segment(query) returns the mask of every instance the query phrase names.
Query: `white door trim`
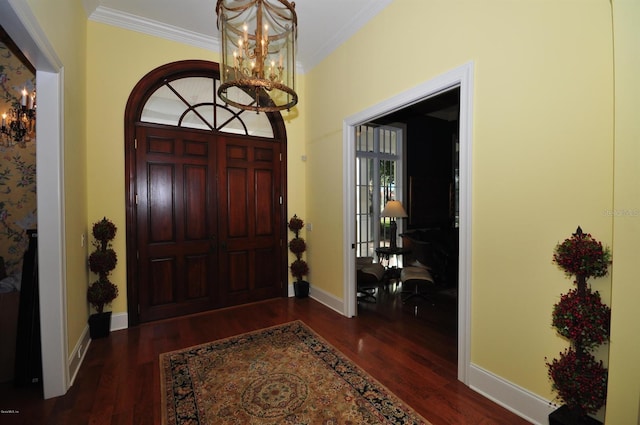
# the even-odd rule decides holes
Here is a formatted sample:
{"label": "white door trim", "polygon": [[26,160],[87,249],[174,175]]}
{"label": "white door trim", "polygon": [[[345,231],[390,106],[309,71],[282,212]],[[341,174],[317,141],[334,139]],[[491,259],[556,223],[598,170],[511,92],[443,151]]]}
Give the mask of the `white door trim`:
{"label": "white door trim", "polygon": [[38,118],[36,122],[37,145],[36,150],[36,168],[38,216],[38,263],[42,365],[44,398],[51,398],[65,394],[69,386],[66,292],[65,278],[64,195],[62,105],[63,70],[61,63],[34,15],[25,1],[11,0],[0,3],[0,23],[23,53],[36,68],[36,85],[38,96]]}
{"label": "white door trim", "polygon": [[472,160],[472,122],[474,63],[470,62],[406,91],[345,119],[343,123],[343,199],[344,205],[343,214],[344,231],[343,235],[344,257],[343,275],[345,284],[344,289],[344,315],[351,318],[357,314],[354,247],[355,241],[355,127],[433,96],[454,87],[460,86],[460,159],[460,175],[459,264],[458,333],[458,379],[467,385],[470,364],[471,316],[471,232]]}

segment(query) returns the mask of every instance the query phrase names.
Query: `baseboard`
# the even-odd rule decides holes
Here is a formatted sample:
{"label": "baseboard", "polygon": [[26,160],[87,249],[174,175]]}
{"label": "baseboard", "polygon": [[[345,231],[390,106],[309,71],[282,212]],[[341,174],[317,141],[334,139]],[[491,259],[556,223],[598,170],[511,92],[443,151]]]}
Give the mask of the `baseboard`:
{"label": "baseboard", "polygon": [[[342,315],[344,315],[344,305],[343,300],[338,298],[333,295],[311,285],[310,284],[309,297],[312,298]],[[288,293],[289,297],[294,297],[294,292],[293,285],[289,283],[288,289]]]}
{"label": "baseboard", "polygon": [[71,387],[79,370],[81,365],[88,350],[89,345],[91,341],[88,324],[84,329],[76,345],[70,354],[70,356],[67,360],[67,366],[70,378],[69,388]]}
{"label": "baseboard", "polygon": [[118,313],[114,314],[112,313],[110,329],[111,331],[115,331],[125,329],[129,328],[128,327],[128,313]]}
{"label": "baseboard", "polygon": [[[83,361],[91,341],[88,324],[84,329],[79,339],[67,360],[67,366],[70,379],[69,387],[71,387]],[[116,314],[112,314],[110,331],[125,329],[128,328],[128,313],[118,313]]]}
{"label": "baseboard", "polygon": [[481,394],[533,424],[545,425],[548,424],[548,416],[556,407],[546,400],[533,393],[506,380],[472,363],[469,368],[468,382],[470,387],[475,391]]}
{"label": "baseboard", "polygon": [[311,284],[310,291],[310,297],[339,313],[339,314],[344,315],[344,304],[343,300],[333,295],[318,288],[314,288]]}

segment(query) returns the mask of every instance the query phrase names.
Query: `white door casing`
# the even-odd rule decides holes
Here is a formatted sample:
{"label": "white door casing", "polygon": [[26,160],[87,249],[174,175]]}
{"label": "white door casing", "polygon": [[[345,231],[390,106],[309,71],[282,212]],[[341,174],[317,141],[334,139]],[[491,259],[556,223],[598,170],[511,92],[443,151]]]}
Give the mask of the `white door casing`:
{"label": "white door casing", "polygon": [[470,322],[471,292],[471,243],[472,149],[473,94],[474,62],[467,63],[345,119],[343,123],[343,197],[344,206],[343,215],[344,231],[343,235],[344,257],[343,277],[345,282],[343,298],[344,302],[344,315],[351,318],[357,314],[357,308],[354,249],[355,239],[355,127],[428,98],[455,87],[460,87],[459,141],[460,145],[459,159],[460,179],[459,204],[460,209],[459,230],[459,246],[458,348],[458,379],[468,385],[468,372],[470,365],[470,352],[471,330]]}

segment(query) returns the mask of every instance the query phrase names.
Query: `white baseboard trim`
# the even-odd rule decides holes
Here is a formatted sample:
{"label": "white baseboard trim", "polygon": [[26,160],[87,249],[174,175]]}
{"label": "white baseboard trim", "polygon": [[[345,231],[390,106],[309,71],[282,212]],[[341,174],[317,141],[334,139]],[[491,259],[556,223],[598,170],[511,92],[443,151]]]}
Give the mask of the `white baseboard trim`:
{"label": "white baseboard trim", "polygon": [[486,397],[507,409],[533,424],[542,425],[548,424],[548,416],[556,407],[546,400],[537,395],[502,378],[472,363],[469,368],[468,382],[470,388]]}
{"label": "white baseboard trim", "polygon": [[125,329],[129,328],[128,327],[128,313],[119,313],[115,314],[112,314],[111,321],[110,329],[111,331],[115,331]]}
{"label": "white baseboard trim", "polygon": [[[343,315],[344,315],[344,304],[342,299],[339,299],[333,295],[326,292],[318,288],[313,287],[313,285],[310,285],[309,296],[317,301]],[[288,284],[288,293],[289,297],[295,296],[293,284]]]}
{"label": "white baseboard trim", "polygon": [[344,303],[342,299],[340,299],[333,295],[318,288],[311,286],[310,289],[310,297],[316,300],[326,306],[334,310],[340,314],[344,316]]}
{"label": "white baseboard trim", "polygon": [[[67,360],[67,366],[70,379],[69,387],[72,386],[90,345],[91,341],[88,324],[84,329],[79,339]],[[113,315],[112,313],[110,330],[112,331],[124,329],[128,328],[128,313],[118,313]]]}
{"label": "white baseboard trim", "polygon": [[69,386],[70,388],[72,386],[78,372],[86,354],[91,341],[88,324],[84,329],[79,339],[67,360],[67,366],[70,379]]}

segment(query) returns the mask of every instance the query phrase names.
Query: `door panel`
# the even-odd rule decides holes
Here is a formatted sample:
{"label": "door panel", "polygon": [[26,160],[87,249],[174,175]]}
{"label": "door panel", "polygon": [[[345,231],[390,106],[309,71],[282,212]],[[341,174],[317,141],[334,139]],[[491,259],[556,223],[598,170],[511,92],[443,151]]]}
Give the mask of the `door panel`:
{"label": "door panel", "polygon": [[246,192],[249,180],[248,174],[248,170],[241,168],[230,168],[226,170],[227,176],[227,201],[226,205],[228,210],[228,216],[232,218],[226,221],[227,225],[227,236],[231,238],[249,237],[249,218],[250,212],[248,207],[249,201],[247,198],[248,193]]}
{"label": "door panel", "polygon": [[140,321],[148,321],[281,296],[284,283],[283,267],[282,215],[280,201],[280,143],[241,137],[223,136],[195,131],[138,126],[137,135],[136,166],[137,197],[138,295]]}
{"label": "door panel", "polygon": [[[249,141],[245,139],[227,136],[224,143],[219,144],[218,164],[220,179],[219,185],[221,205],[219,220],[221,244],[220,256],[221,296],[223,304],[232,305],[275,297],[281,294],[284,281],[281,271],[282,257],[281,233],[283,222],[279,200],[281,195],[279,190],[280,172],[280,144],[266,141]],[[222,207],[223,199],[226,204]]]}
{"label": "door panel", "polygon": [[182,130],[162,129],[140,126],[137,132],[136,164],[137,168],[137,206],[139,303],[140,321],[148,321],[211,309],[219,305],[219,299],[216,295],[218,268],[216,238],[217,234],[216,211],[216,149],[211,147],[210,135]]}

